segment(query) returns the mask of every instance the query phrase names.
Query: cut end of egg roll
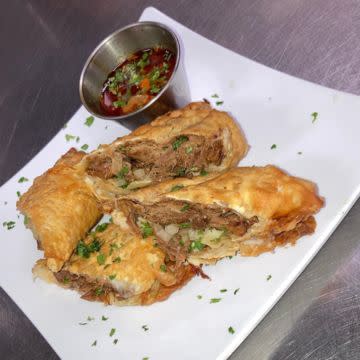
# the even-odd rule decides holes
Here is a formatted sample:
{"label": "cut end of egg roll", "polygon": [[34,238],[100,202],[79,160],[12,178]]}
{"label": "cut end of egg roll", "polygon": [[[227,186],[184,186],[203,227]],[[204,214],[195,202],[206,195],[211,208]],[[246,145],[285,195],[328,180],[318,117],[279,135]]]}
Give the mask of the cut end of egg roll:
{"label": "cut end of egg roll", "polygon": [[173,181],[165,182],[129,195],[117,203],[119,210],[113,213],[114,222],[126,221],[142,235],[156,236],[161,249],[167,253],[172,260],[180,263],[186,261],[194,265],[211,264],[226,256],[232,256],[238,253],[244,256],[255,256],[267,251],[273,250],[277,245],[294,244],[299,237],[315,232],[316,224],[313,215],[318,212],[323,205],[323,199],[318,196],[315,185],[308,181],[290,176],[274,166],[248,167],[232,169],[202,182],[187,180],[183,187],[178,188],[174,191],[168,190]]}
{"label": "cut end of egg roll", "polygon": [[102,146],[97,150],[90,154],[82,161],[82,165],[87,175],[87,181],[100,200],[109,200],[126,194],[134,190],[169,179],[179,177],[191,177],[207,173],[221,171],[235,166],[246,154],[248,146],[244,136],[234,120],[227,113],[212,109],[210,105],[204,102],[192,103],[181,109],[170,112],[145,125],[140,127],[130,134],[118,139],[111,144]]}
{"label": "cut end of egg roll", "polygon": [[128,229],[109,223],[101,224],[98,231],[89,234],[84,240],[79,242],[73,255],[59,272],[52,272],[46,265],[45,260],[39,260],[33,268],[33,275],[45,281],[56,284],[64,288],[77,290],[85,300],[102,302],[108,304],[123,306],[128,305],[147,305],[167,299],[172,293],[186,284],[196,273],[195,267],[188,265],[177,266],[167,258],[154,239],[149,237],[145,239],[133,233]]}
{"label": "cut end of egg roll", "polygon": [[60,158],[53,167],[40,176],[36,178],[28,191],[22,195],[17,203],[18,210],[25,216],[26,224],[32,231],[38,243],[38,248],[43,250],[47,266],[53,271],[58,271],[71,255],[78,242],[87,232],[93,226],[97,223],[101,215],[96,197],[92,193],[84,181],[84,175],[76,166],[86,154],[71,148],[67,153]]}

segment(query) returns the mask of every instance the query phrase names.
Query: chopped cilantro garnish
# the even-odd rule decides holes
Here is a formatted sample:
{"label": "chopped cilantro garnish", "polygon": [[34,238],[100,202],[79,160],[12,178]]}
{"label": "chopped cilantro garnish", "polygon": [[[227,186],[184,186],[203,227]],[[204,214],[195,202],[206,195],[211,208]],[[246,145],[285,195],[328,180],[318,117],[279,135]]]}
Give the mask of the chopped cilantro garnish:
{"label": "chopped cilantro garnish", "polygon": [[239,288],[238,288],[234,290],[234,295],[236,295],[239,290]]}
{"label": "chopped cilantro garnish", "polygon": [[88,245],[83,242],[83,240],[80,240],[76,248],[76,249],[75,253],[81,257],[85,258],[89,258],[91,253],[96,252],[94,251],[99,251],[101,246],[99,241],[96,239],[95,239]]}
{"label": "chopped cilantro garnish", "polygon": [[113,106],[117,108],[120,107],[122,107],[126,105],[126,102],[122,100],[118,100],[113,102]]}
{"label": "chopped cilantro garnish", "polygon": [[183,143],[188,141],[190,139],[186,136],[182,135],[178,137],[172,144],[173,150],[176,151]]}
{"label": "chopped cilantro garnish", "polygon": [[113,275],[109,275],[109,279],[112,280],[114,280],[116,278],[116,274],[111,274]]}
{"label": "chopped cilantro garnish", "polygon": [[186,146],[185,152],[188,154],[192,153],[193,149],[192,146],[188,146],[187,148]]}
{"label": "chopped cilantro garnish", "polygon": [[147,238],[149,236],[153,235],[153,230],[150,224],[148,223],[150,222],[142,222],[141,225],[141,229],[143,238]]}
{"label": "chopped cilantro garnish", "polygon": [[117,329],[113,328],[110,330],[109,336],[111,337],[115,334],[116,330]]}
{"label": "chopped cilantro garnish", "polygon": [[15,226],[15,222],[13,221],[6,221],[4,222],[3,223],[3,227],[5,227],[8,229],[6,230],[10,230],[14,228]]}
{"label": "chopped cilantro garnish", "polygon": [[68,142],[72,140],[76,139],[76,136],[68,134],[66,134],[65,137],[66,141]]}
{"label": "chopped cilantro garnish", "polygon": [[312,118],[312,123],[313,123],[317,120],[318,116],[318,112],[313,112],[311,115],[313,119]]}
{"label": "chopped cilantro garnish", "polygon": [[163,272],[167,272],[167,268],[165,264],[161,264],[160,266],[160,270]]}
{"label": "chopped cilantro garnish", "polygon": [[214,298],[210,299],[210,301],[211,305],[213,303],[217,303],[221,301],[223,299],[219,298]]}
{"label": "chopped cilantro garnish", "polygon": [[100,296],[100,295],[104,294],[104,292],[103,288],[100,287],[95,289],[95,294],[96,296]]}
{"label": "chopped cilantro garnish", "polygon": [[100,265],[104,265],[106,260],[106,255],[102,253],[98,255],[97,258],[97,263]]}
{"label": "chopped cilantro garnish", "polygon": [[210,96],[213,98],[219,98],[218,94],[214,93],[214,94]]}
{"label": "chopped cilantro garnish", "polygon": [[108,319],[108,317],[105,317],[103,314],[101,320],[103,321],[107,321]]}
{"label": "chopped cilantro garnish", "polygon": [[202,299],[202,295],[197,295],[197,299],[200,299],[198,300]]}
{"label": "chopped cilantro garnish", "polygon": [[29,180],[25,177],[20,177],[20,180],[19,178],[18,183],[21,183],[26,182]]}
{"label": "chopped cilantro garnish", "polygon": [[120,257],[116,257],[113,261],[113,263],[120,263],[121,262],[121,258]]}
{"label": "chopped cilantro garnish", "polygon": [[160,88],[154,84],[152,86],[151,84],[150,92],[154,94],[158,93],[159,91],[160,93],[161,88]]}
{"label": "chopped cilantro garnish", "polygon": [[116,176],[121,179],[123,179],[125,175],[129,173],[129,168],[126,166],[124,166],[117,174]]}
{"label": "chopped cilantro garnish", "polygon": [[88,150],[89,146],[88,144],[85,144],[81,146],[81,149],[85,151]]}
{"label": "chopped cilantro garnish", "polygon": [[276,143],[275,145],[274,143],[271,147],[271,149],[276,149],[277,147]]}
{"label": "chopped cilantro garnish", "polygon": [[221,289],[220,292],[223,293],[227,292],[227,289]]}
{"label": "chopped cilantro garnish", "polygon": [[179,226],[181,229],[188,228],[192,227],[191,226],[191,223],[180,223]]}
{"label": "chopped cilantro garnish", "polygon": [[185,211],[189,210],[190,206],[189,204],[185,204],[180,210],[181,212],[185,212]]}
{"label": "chopped cilantro garnish", "polygon": [[207,176],[208,174],[209,173],[205,170],[203,168],[200,172],[200,176]]}
{"label": "chopped cilantro garnish", "polygon": [[107,223],[104,223],[97,225],[95,229],[95,232],[102,232],[106,230],[109,224]]}
{"label": "chopped cilantro garnish", "polygon": [[97,340],[96,340],[90,345],[92,346],[96,346],[97,344]]}
{"label": "chopped cilantro garnish", "polygon": [[116,339],[113,340],[113,344],[116,345],[118,341],[117,337]]}
{"label": "chopped cilantro garnish", "polygon": [[206,246],[199,240],[195,240],[197,241],[192,241],[190,245],[190,249],[189,249],[190,251],[195,250],[199,250],[199,251],[203,249]]}
{"label": "chopped cilantro garnish", "polygon": [[228,331],[230,334],[234,334],[235,333],[235,329],[234,331],[233,327],[230,326],[228,329]]}
{"label": "chopped cilantro garnish", "polygon": [[219,106],[223,104],[225,102],[223,101],[216,101],[216,105]]}
{"label": "chopped cilantro garnish", "polygon": [[89,127],[93,124],[94,120],[94,117],[92,116],[88,116],[90,117],[87,117],[85,123],[83,124]]}
{"label": "chopped cilantro garnish", "polygon": [[144,331],[148,331],[149,329],[148,325],[143,325],[142,328]]}
{"label": "chopped cilantro garnish", "polygon": [[272,275],[269,274],[266,279],[268,282],[272,277]]}
{"label": "chopped cilantro garnish", "polygon": [[21,195],[20,191],[17,191],[16,193],[19,198]]}
{"label": "chopped cilantro garnish", "polygon": [[179,184],[178,185],[174,185],[170,190],[170,192],[178,191],[179,190],[185,187],[183,186],[185,185]]}

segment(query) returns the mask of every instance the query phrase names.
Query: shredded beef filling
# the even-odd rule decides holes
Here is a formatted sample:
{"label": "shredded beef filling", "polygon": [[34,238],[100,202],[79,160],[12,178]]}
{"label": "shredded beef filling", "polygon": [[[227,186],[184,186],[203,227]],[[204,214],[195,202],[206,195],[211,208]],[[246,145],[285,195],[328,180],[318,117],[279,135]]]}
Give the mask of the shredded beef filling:
{"label": "shredded beef filling", "polygon": [[[147,220],[152,224],[160,246],[170,257],[171,260],[178,262],[184,261],[191,251],[201,250],[203,246],[201,240],[204,234],[200,232],[205,231],[205,236],[209,237],[215,235],[214,241],[219,241],[216,237],[220,237],[224,235],[228,232],[240,236],[244,235],[251,226],[258,221],[257,216],[247,219],[230,209],[213,206],[207,206],[199,204],[188,203],[184,201],[165,200],[150,206],[130,201],[126,201],[127,207],[131,209],[131,213],[129,221],[135,224],[138,218]],[[170,224],[175,225],[175,233],[168,237],[164,232]],[[178,225],[179,230],[176,229]]]}
{"label": "shredded beef filling", "polygon": [[[191,177],[198,174],[209,165],[220,165],[224,157],[224,152],[222,140],[216,137],[212,139],[208,139],[202,136],[191,135],[187,136],[184,135],[174,138],[165,145],[159,145],[152,141],[130,142],[121,146],[111,154],[103,154],[90,157],[87,169],[87,174],[106,179],[116,176],[120,170],[126,166],[127,172],[121,176],[128,182],[136,180],[142,180],[141,177],[145,178],[149,178],[153,181],[161,181],[168,178],[181,176]],[[142,169],[140,174],[133,171]]]}

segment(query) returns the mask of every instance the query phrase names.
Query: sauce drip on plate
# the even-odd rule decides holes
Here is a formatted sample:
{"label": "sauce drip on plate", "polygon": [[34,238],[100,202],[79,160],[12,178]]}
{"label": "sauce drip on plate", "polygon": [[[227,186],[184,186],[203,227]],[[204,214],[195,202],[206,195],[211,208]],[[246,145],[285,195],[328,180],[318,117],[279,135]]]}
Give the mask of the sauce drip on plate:
{"label": "sauce drip on plate", "polygon": [[159,93],[166,84],[171,76],[174,69],[176,60],[174,53],[167,49],[161,48],[151,48],[141,50],[133,54],[115,68],[108,76],[104,83],[102,92],[100,98],[100,106],[107,115],[115,116],[124,115],[136,111],[144,106]]}

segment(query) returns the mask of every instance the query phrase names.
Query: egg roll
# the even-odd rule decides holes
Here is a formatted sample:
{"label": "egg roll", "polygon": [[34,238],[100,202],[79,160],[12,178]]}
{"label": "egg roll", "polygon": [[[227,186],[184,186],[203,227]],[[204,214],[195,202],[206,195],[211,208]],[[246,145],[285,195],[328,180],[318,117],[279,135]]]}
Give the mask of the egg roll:
{"label": "egg roll", "polygon": [[201,181],[197,179],[184,179],[170,180],[148,188],[142,189],[118,200],[113,216],[115,222],[127,221],[139,234],[151,236],[155,235],[160,248],[174,261],[178,263],[188,262],[194,265],[211,264],[226,256],[233,256],[238,253],[243,256],[255,256],[281,245],[294,244],[299,237],[313,233],[316,227],[315,215],[324,204],[324,200],[318,195],[315,184],[309,181],[288,175],[277,167],[269,165],[264,167],[243,167],[231,169],[220,174],[206,177]]}
{"label": "egg roll", "polygon": [[222,171],[237,165],[247,152],[248,146],[245,137],[237,124],[227,113],[213,109],[208,103],[202,102],[192,103],[181,109],[169,112],[150,123],[142,126],[126,136],[119,138],[109,145],[104,145],[84,158],[82,164],[87,175],[87,183],[93,188],[94,192],[101,201],[110,200],[124,195],[136,189],[176,177],[186,177],[191,178],[202,174]]}
{"label": "egg roll", "polygon": [[196,267],[189,265],[177,266],[165,256],[164,252],[156,245],[156,241],[150,237],[144,238],[132,232],[126,227],[119,226],[112,223],[103,223],[78,243],[75,252],[59,272],[52,272],[46,265],[44,260],[39,260],[33,268],[33,274],[47,282],[56,284],[64,288],[75,290],[81,294],[81,298],[90,301],[96,301],[111,305],[123,306],[128,305],[147,305],[167,299],[172,293],[186,284],[196,273]]}
{"label": "egg roll", "polygon": [[78,242],[99,220],[101,216],[100,207],[96,198],[84,181],[84,173],[76,166],[86,154],[71,148],[67,153],[60,158],[51,169],[35,179],[28,191],[21,196],[17,203],[17,208],[25,217],[25,225],[31,229],[38,244],[38,248],[44,251],[45,262],[52,271],[59,271],[63,265],[70,257]]}

